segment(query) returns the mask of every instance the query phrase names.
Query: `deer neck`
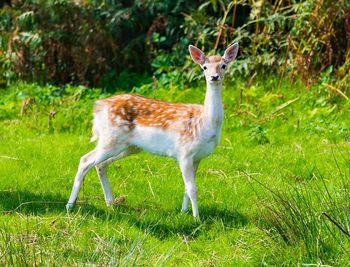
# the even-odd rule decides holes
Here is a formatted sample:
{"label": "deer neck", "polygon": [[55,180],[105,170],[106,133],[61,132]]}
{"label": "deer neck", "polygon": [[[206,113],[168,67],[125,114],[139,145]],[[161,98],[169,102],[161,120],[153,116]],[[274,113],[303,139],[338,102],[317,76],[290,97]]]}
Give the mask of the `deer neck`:
{"label": "deer neck", "polygon": [[204,103],[203,116],[203,126],[207,129],[213,129],[221,130],[221,128],[223,120],[223,114],[222,95],[221,97],[222,91],[222,83],[215,83],[207,82],[207,87],[205,99]]}

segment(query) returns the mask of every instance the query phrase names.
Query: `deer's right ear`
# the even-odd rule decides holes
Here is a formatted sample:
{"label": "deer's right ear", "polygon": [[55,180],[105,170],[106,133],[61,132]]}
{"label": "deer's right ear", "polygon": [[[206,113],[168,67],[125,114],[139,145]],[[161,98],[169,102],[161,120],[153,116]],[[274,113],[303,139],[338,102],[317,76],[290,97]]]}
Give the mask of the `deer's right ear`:
{"label": "deer's right ear", "polygon": [[189,45],[189,51],[192,58],[194,62],[200,65],[203,65],[205,62],[205,56],[203,52],[198,48],[192,45]]}

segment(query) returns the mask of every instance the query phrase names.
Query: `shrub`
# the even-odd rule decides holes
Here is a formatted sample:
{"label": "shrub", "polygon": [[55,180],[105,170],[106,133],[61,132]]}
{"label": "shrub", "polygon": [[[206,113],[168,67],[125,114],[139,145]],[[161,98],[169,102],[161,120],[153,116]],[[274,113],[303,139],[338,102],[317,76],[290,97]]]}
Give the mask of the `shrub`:
{"label": "shrub", "polygon": [[181,84],[185,80],[192,82],[198,80],[198,72],[192,68],[187,48],[190,43],[194,44],[207,51],[220,52],[233,41],[238,41],[241,45],[238,60],[230,72],[233,77],[237,72],[250,78],[257,72],[274,72],[281,76],[289,73],[293,77],[300,74],[306,84],[314,83],[322,73],[332,68],[332,75],[339,79],[328,84],[343,92],[347,89],[349,72],[350,24],[349,18],[350,6],[349,1],[317,1],[313,0],[301,1],[294,0],[282,1],[218,0],[201,3],[180,0],[172,1],[107,1],[87,0],[83,1],[55,0],[47,1],[39,0],[21,1],[13,1],[12,7],[6,6],[0,10],[0,84],[5,84],[12,80],[19,79],[30,82],[51,83],[58,85],[70,83],[88,86],[102,86],[107,89],[120,86],[131,88],[144,83],[145,79],[129,79],[126,86],[125,76],[153,75],[156,81],[163,79],[169,72],[170,80],[178,80]]}

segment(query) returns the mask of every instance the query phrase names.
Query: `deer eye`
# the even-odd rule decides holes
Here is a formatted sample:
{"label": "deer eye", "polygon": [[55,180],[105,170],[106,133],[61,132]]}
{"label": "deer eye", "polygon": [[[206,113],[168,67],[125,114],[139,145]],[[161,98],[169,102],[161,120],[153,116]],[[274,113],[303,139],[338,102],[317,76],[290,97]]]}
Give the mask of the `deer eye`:
{"label": "deer eye", "polygon": [[226,69],[226,65],[224,63],[221,67],[223,70]]}
{"label": "deer eye", "polygon": [[202,69],[207,70],[207,67],[205,66],[202,67],[204,68]]}

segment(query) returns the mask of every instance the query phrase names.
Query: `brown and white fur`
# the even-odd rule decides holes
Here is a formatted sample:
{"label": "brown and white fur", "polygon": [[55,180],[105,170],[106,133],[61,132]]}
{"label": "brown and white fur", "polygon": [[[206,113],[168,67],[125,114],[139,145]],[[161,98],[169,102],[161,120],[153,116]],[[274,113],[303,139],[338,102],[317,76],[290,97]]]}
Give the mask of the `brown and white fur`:
{"label": "brown and white fur", "polygon": [[189,200],[191,200],[193,216],[198,218],[197,195],[195,181],[195,176],[200,160],[212,153],[219,142],[223,120],[222,89],[222,83],[227,65],[236,58],[239,44],[235,43],[228,47],[223,56],[212,56],[206,57],[202,51],[195,46],[189,45],[189,51],[194,62],[200,65],[204,71],[207,87],[204,105],[167,103],[162,101],[150,99],[141,96],[130,94],[119,95],[96,101],[94,109],[93,132],[93,140],[98,140],[96,148],[82,157],[79,166],[74,182],[73,188],[66,208],[70,211],[76,201],[83,179],[91,168],[96,167],[104,193],[106,204],[109,206],[113,204],[114,200],[107,177],[107,166],[112,162],[143,150],[159,155],[175,158],[178,162],[182,173],[185,189],[182,207],[183,212],[187,211]]}

